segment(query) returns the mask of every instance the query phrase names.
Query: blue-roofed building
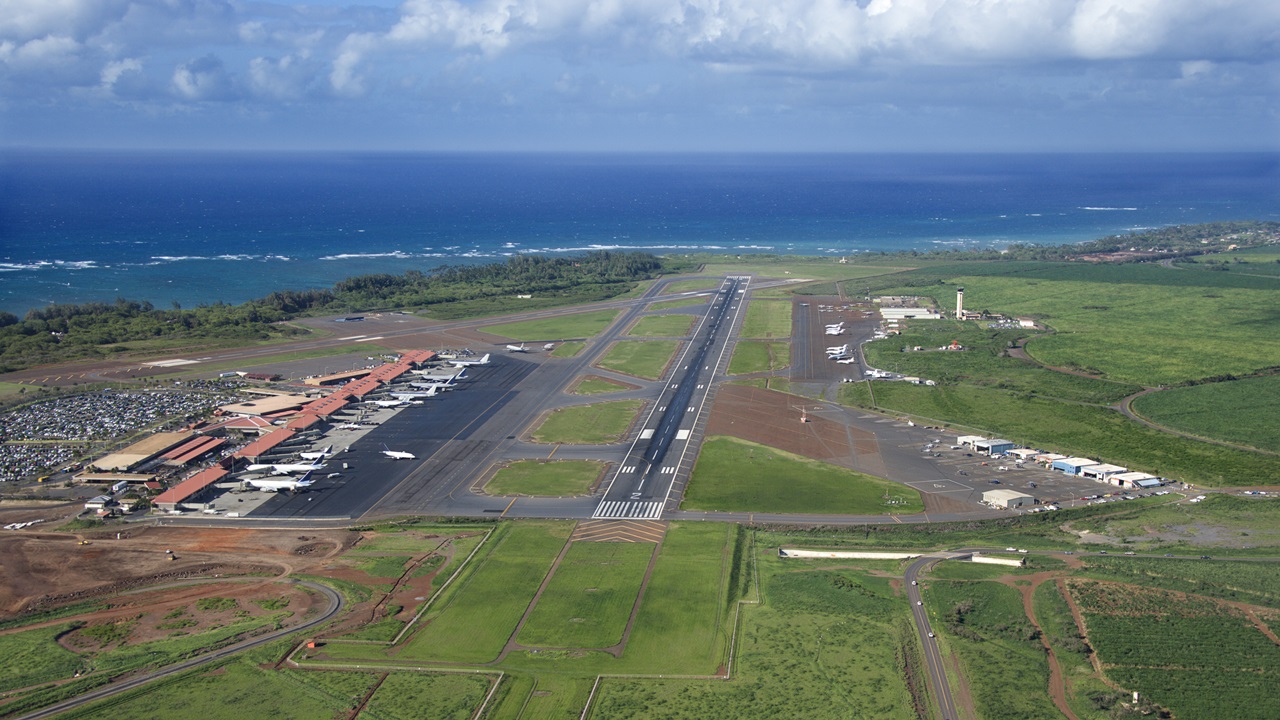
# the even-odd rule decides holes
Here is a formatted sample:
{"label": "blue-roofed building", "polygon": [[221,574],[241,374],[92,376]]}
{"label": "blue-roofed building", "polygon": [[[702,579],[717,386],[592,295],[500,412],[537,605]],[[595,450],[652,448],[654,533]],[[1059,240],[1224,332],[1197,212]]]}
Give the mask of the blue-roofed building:
{"label": "blue-roofed building", "polygon": [[1050,469],[1057,470],[1072,475],[1079,475],[1083,468],[1100,464],[1095,460],[1078,457],[1073,457],[1056,460],[1050,465]]}

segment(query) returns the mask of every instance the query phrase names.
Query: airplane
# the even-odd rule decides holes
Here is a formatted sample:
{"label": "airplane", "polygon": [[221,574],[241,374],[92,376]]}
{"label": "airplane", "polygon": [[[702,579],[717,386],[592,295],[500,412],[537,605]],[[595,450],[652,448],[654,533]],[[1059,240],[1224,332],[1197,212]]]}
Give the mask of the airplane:
{"label": "airplane", "polygon": [[510,344],[506,346],[506,351],[514,353],[526,353],[527,349],[524,343],[523,343],[518,346]]}
{"label": "airplane", "polygon": [[378,400],[366,401],[383,408],[390,408],[399,407],[407,404],[404,400],[395,400]]}
{"label": "airplane", "polygon": [[382,453],[394,460],[407,459],[416,459],[415,455],[409,452],[403,451],[393,451],[388,449],[385,444]]}
{"label": "airplane", "polygon": [[245,469],[248,471],[273,470],[278,473],[284,474],[297,473],[297,472],[308,473],[326,466],[322,464],[268,464],[251,464]]}
{"label": "airplane", "polygon": [[462,360],[456,359],[447,361],[456,367],[465,367],[479,365],[486,365],[490,363],[490,354],[487,353],[478,360]]}
{"label": "airplane", "polygon": [[838,336],[843,334],[843,330],[839,329],[830,328],[825,331],[826,335]]}
{"label": "airplane", "polygon": [[343,423],[333,426],[338,430],[360,430],[363,426],[357,423]]}
{"label": "airplane", "polygon": [[843,321],[838,323],[833,324],[825,325],[825,329],[830,330],[834,329],[839,330],[843,330],[844,325],[845,323]]}
{"label": "airplane", "polygon": [[830,360],[842,361],[847,360],[853,358],[851,354],[844,353],[829,355],[828,358]]}
{"label": "airplane", "polygon": [[430,370],[414,370],[413,373],[420,376],[423,380],[430,381],[452,381],[465,379],[465,370],[448,373],[434,373]]}
{"label": "airplane", "polygon": [[317,452],[306,452],[300,453],[300,457],[305,460],[310,460],[314,461],[322,459],[328,455],[332,454],[332,445],[331,445]]}
{"label": "airplane", "polygon": [[396,392],[390,393],[392,397],[402,401],[413,401],[422,398],[430,398],[435,396],[440,388],[440,386],[432,385],[426,391],[420,392]]}
{"label": "airplane", "polygon": [[829,354],[840,354],[848,352],[849,348],[849,344],[844,344],[846,345],[828,347],[825,351]]}
{"label": "airplane", "polygon": [[250,478],[242,480],[242,486],[265,492],[296,492],[310,487],[315,481],[310,479],[310,473],[300,478],[294,478],[286,476],[279,476],[264,478]]}
{"label": "airplane", "polygon": [[856,362],[858,360],[854,357],[849,357],[845,358],[836,360],[840,364],[851,364]]}

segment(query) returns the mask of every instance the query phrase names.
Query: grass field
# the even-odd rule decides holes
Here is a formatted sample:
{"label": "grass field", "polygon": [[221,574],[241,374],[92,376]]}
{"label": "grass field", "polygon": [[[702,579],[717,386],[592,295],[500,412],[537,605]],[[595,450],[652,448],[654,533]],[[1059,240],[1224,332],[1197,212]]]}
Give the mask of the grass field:
{"label": "grass field", "polygon": [[564,523],[523,522],[504,526],[505,532],[490,545],[485,555],[474,559],[472,565],[464,569],[466,575],[458,580],[422,620],[427,625],[412,636],[397,657],[407,660],[481,663],[493,660],[507,642],[569,534],[572,525]]}
{"label": "grass field", "polygon": [[604,463],[595,461],[579,460],[549,462],[533,460],[513,462],[499,470],[485,485],[485,492],[497,495],[564,496],[581,495],[587,493],[600,476],[604,468]]}
{"label": "grass field", "polygon": [[1133,402],[1135,412],[1158,424],[1195,435],[1242,444],[1280,453],[1280,375],[1267,376],[1165,390],[1140,397]]}
{"label": "grass field", "polygon": [[676,309],[706,304],[709,296],[694,297],[663,301],[653,303],[647,306],[647,311],[660,311]]}
{"label": "grass field", "polygon": [[727,373],[731,375],[777,370],[787,367],[790,362],[790,347],[789,343],[769,342],[741,341],[736,346]]}
{"label": "grass field", "polygon": [[600,377],[587,377],[572,386],[572,393],[580,395],[590,395],[616,392],[628,389],[626,386],[611,380]]}
{"label": "grass field", "polygon": [[562,358],[570,358],[576,356],[585,346],[585,342],[577,341],[559,343],[551,353],[551,357]]}
{"label": "grass field", "polygon": [[566,648],[605,648],[620,642],[654,548],[651,543],[609,543],[575,542],[566,553],[517,638],[523,646]]}
{"label": "grass field", "polygon": [[1035,718],[1058,720],[1062,717],[1048,696],[1049,666],[1033,626],[1025,614],[1018,592],[1013,588],[993,582],[935,581],[929,582],[922,592],[934,629],[944,641],[944,649],[952,649],[959,654],[978,717],[993,720],[1019,720]]}
{"label": "grass field", "polygon": [[1059,402],[1022,393],[972,386],[926,387],[897,382],[876,382],[873,389],[877,407],[947,424],[953,424],[1004,437],[1025,446],[1097,459],[1142,471],[1209,486],[1270,484],[1280,472],[1280,458],[1169,435],[1127,419],[1117,411],[1098,407]]}
{"label": "grass field", "polygon": [[706,290],[714,290],[720,287],[723,283],[723,278],[715,277],[671,281],[663,290],[663,295]]}
{"label": "grass field", "polygon": [[[940,320],[910,324],[900,335],[865,344],[864,351],[868,364],[873,367],[925,378],[948,384],[968,384],[1020,392],[1074,402],[1111,404],[1142,389],[1135,385],[1088,378],[1054,371],[1005,354],[1009,344],[1026,335],[1028,331],[1020,329],[990,329],[983,323]],[[939,350],[954,341],[965,347],[962,351]]]}
{"label": "grass field", "polygon": [[589,312],[577,313],[521,322],[494,325],[478,328],[482,331],[523,342],[543,342],[560,340],[568,338],[589,338],[599,333],[615,320],[621,311],[617,310],[599,310]]}
{"label": "grass field", "polygon": [[0,693],[7,691],[71,677],[76,673],[86,669],[86,662],[82,657],[61,647],[55,642],[55,638],[74,626],[68,624],[0,635]]}
{"label": "grass field", "polygon": [[679,347],[679,341],[671,340],[649,340],[616,342],[596,364],[602,368],[651,380],[659,380]]}
{"label": "grass field", "polygon": [[792,308],[790,301],[776,300],[751,300],[748,305],[740,334],[742,338],[757,339],[777,339],[790,337]]}
{"label": "grass field", "polygon": [[1073,525],[1076,529],[1088,531],[1096,537],[1108,538],[1136,549],[1197,553],[1209,549],[1226,550],[1280,548],[1280,499],[1248,498],[1214,495],[1199,503],[1170,504],[1138,511],[1116,512],[1097,518],[1079,521]]}
{"label": "grass field", "polygon": [[545,443],[590,444],[604,444],[618,441],[625,433],[643,404],[642,400],[618,400],[564,408],[553,411],[531,435],[533,441]]}
{"label": "grass field", "polygon": [[393,673],[381,684],[361,713],[361,717],[382,718],[389,720],[415,720],[429,717],[433,720],[468,720],[483,700],[489,688],[489,679],[483,676],[465,674]]}
{"label": "grass field", "polygon": [[704,443],[682,504],[685,509],[790,513],[909,514],[923,511],[923,505],[918,492],[908,487],[736,438],[712,437]]}
{"label": "grass field", "polygon": [[691,329],[696,318],[692,315],[675,314],[671,315],[655,315],[642,317],[627,331],[627,335],[635,337],[686,337]]}
{"label": "grass field", "polygon": [[894,287],[878,287],[877,291],[890,294],[926,292],[947,306],[954,301],[955,287],[965,287],[967,307],[1038,318],[1057,330],[1056,334],[1028,342],[1026,351],[1043,363],[1100,373],[1111,379],[1150,386],[1166,385],[1225,374],[1245,375],[1274,364],[1280,353],[1280,317],[1271,312],[1280,283],[1276,278],[1249,276],[1228,272],[1193,272],[1143,264],[1103,265],[1020,262],[942,265],[879,279]]}

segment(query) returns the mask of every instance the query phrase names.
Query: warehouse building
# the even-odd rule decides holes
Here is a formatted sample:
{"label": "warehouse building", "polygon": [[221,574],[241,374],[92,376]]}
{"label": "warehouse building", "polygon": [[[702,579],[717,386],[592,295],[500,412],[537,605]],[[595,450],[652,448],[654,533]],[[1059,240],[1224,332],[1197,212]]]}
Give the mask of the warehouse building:
{"label": "warehouse building", "polygon": [[1100,482],[1106,482],[1109,476],[1126,472],[1127,468],[1111,464],[1103,463],[1084,467],[1080,469],[1080,476]]}
{"label": "warehouse building", "polygon": [[152,435],[119,451],[112,453],[90,463],[92,467],[102,471],[128,472],[160,456],[178,445],[187,441],[192,435],[188,432],[161,432]]}
{"label": "warehouse building", "polygon": [[981,436],[961,436],[957,438],[956,443],[961,446],[976,447],[976,444],[982,442],[986,442],[988,439]]}
{"label": "warehouse building", "polygon": [[996,489],[983,492],[983,502],[994,507],[1013,509],[1036,504],[1035,498],[1027,494],[1008,489]]}
{"label": "warehouse building", "polygon": [[1098,465],[1098,461],[1088,458],[1072,457],[1054,460],[1050,466],[1050,469],[1057,470],[1070,475],[1079,475],[1083,468],[1091,466]]}
{"label": "warehouse building", "polygon": [[976,451],[989,454],[1002,454],[1014,449],[1017,445],[1010,441],[1002,439],[976,441],[973,446]]}
{"label": "warehouse building", "polygon": [[1123,488],[1136,489],[1149,489],[1159,487],[1163,484],[1160,479],[1147,473],[1139,472],[1127,472],[1110,475],[1107,479],[1107,482]]}

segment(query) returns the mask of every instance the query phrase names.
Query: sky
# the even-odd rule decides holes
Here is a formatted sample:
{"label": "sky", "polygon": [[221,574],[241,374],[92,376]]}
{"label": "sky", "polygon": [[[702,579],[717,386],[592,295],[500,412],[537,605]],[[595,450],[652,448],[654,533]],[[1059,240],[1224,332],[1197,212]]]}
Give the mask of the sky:
{"label": "sky", "polygon": [[0,147],[262,149],[276,150],[874,152],[1280,151],[1280,3],[1275,0],[405,0],[0,0]]}

